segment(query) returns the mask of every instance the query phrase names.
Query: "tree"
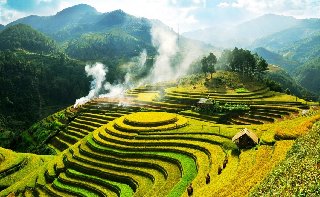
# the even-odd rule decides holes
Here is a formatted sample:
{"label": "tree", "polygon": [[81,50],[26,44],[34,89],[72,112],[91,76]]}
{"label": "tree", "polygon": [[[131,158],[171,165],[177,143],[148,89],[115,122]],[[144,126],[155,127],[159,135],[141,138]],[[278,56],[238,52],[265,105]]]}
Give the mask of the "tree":
{"label": "tree", "polygon": [[211,75],[211,80],[212,78],[212,73],[216,72],[215,71],[215,64],[217,63],[217,59],[215,55],[212,53],[210,53],[208,57],[206,59],[208,67],[208,71],[209,71]]}
{"label": "tree", "polygon": [[202,67],[201,67],[203,72],[204,72],[206,78],[206,74],[208,71],[208,64],[206,56],[205,58],[204,56],[201,60]]}
{"label": "tree", "polygon": [[232,51],[230,50],[224,50],[219,58],[219,60],[216,65],[217,69],[224,70],[231,70],[230,65],[230,61],[232,53]]}
{"label": "tree", "polygon": [[227,70],[228,70],[252,77],[259,77],[264,71],[268,69],[268,65],[266,61],[261,57],[256,54],[252,54],[251,51],[243,49],[238,49],[237,47],[233,49],[235,50],[229,51],[224,51],[220,59],[219,60],[219,64],[225,65],[223,66],[227,68]]}
{"label": "tree", "polygon": [[217,59],[215,55],[212,53],[210,53],[206,58],[206,56],[201,59],[202,69],[202,70],[205,74],[205,76],[207,72],[211,73],[211,80],[212,78],[212,73],[216,72],[215,71],[215,64],[217,63]]}

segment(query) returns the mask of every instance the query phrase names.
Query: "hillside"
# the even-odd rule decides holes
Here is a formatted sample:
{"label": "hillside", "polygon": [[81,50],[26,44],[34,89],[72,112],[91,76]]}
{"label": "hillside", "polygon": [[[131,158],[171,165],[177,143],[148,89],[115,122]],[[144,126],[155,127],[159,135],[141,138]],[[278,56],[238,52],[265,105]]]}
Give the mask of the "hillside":
{"label": "hillside", "polygon": [[0,31],[4,29],[6,27],[4,25],[0,24]]}
{"label": "hillside", "polygon": [[[292,77],[284,70],[280,67],[271,65],[270,64],[268,72],[266,74],[266,78],[276,82],[277,83],[278,83],[282,90],[284,92],[301,97],[311,100],[317,100],[318,96],[309,91],[311,89],[300,85],[301,83],[298,82]],[[312,81],[311,84],[313,83]]]}
{"label": "hillside", "polygon": [[129,59],[134,57],[139,56],[140,52],[147,48],[148,54],[155,54],[155,50],[153,46],[149,43],[147,43],[132,36],[126,32],[122,30],[114,30],[107,33],[85,34],[80,37],[81,38],[71,40],[68,45],[65,51],[70,56],[77,59],[84,60],[98,60],[112,58],[124,58]]}
{"label": "hillside", "polygon": [[5,140],[1,140],[0,146],[17,150],[24,150],[21,133],[32,124],[54,112],[73,103],[75,99],[85,95],[89,90],[89,80],[86,76],[84,70],[84,64],[75,60],[70,59],[63,54],[49,55],[37,54],[24,51],[18,51],[14,52],[8,51],[0,52],[0,87],[1,91],[0,106],[0,111],[1,129],[0,138]]}
{"label": "hillside", "polygon": [[298,41],[289,46],[285,49],[284,49],[280,52],[286,56],[286,57],[295,61],[301,62],[303,63],[316,58],[319,57],[320,53],[320,30],[317,34],[304,39]]}
{"label": "hillside", "polygon": [[54,41],[41,33],[33,29],[29,26],[21,24],[11,26],[5,29],[1,32],[0,33],[0,50],[4,51],[5,50],[26,50],[30,52],[39,53],[45,53],[45,54],[57,52],[58,50],[56,45]]}
{"label": "hillside", "polygon": [[313,36],[317,34],[320,30],[320,20],[318,19],[305,19],[300,21],[297,25],[287,29],[275,33],[257,40],[252,44],[252,46],[259,47],[263,47],[270,50],[275,51],[281,51],[281,50],[289,47],[294,43],[300,40],[308,38]]}
{"label": "hillside", "polygon": [[297,79],[300,84],[309,90],[317,94],[318,96],[320,93],[319,83],[320,69],[320,58],[316,58],[316,59],[309,61],[297,69],[295,74]]}
{"label": "hillside", "polygon": [[296,68],[300,65],[297,61],[290,60],[289,58],[284,57],[281,55],[274,52],[268,50],[264,48],[261,47],[259,48],[254,49],[254,53],[255,52],[259,55],[265,59],[266,59],[269,64],[277,65],[284,69],[285,70],[290,73],[293,73]]}
{"label": "hillside", "polygon": [[[147,194],[158,196],[187,196],[186,188],[192,182],[195,196],[244,196],[250,194],[276,165],[285,159],[287,151],[291,149],[295,139],[306,134],[314,122],[320,119],[319,111],[313,108],[307,116],[301,109],[309,108],[304,101],[295,97],[271,91],[260,82],[228,72],[216,72],[211,79],[205,79],[202,75],[189,76],[176,82],[155,84],[141,87],[128,91],[125,97],[112,99],[106,98],[96,99],[76,109],[70,107],[49,118],[42,123],[31,128],[28,133],[41,132],[41,124],[49,124],[50,120],[61,124],[45,142],[57,155],[48,158],[28,176],[14,184],[8,181],[23,176],[32,162],[24,159],[24,155],[1,150],[3,166],[1,172],[13,171],[0,179],[1,190],[0,195],[7,195],[11,193],[34,196],[45,195],[58,195],[127,196]],[[252,149],[238,149],[231,139],[240,129],[245,127],[255,133],[260,139],[259,145]],[[195,107],[200,98],[212,98],[214,112],[200,110]],[[7,160],[10,153],[21,160]],[[209,184],[204,183],[208,173],[212,179]],[[215,89],[209,85],[221,81],[216,79],[223,79]],[[75,116],[68,121],[62,121],[70,116],[70,111]],[[24,168],[14,168],[24,162]],[[124,104],[119,106],[118,101]]]}
{"label": "hillside", "polygon": [[[318,180],[319,174],[314,172],[319,172],[319,164],[320,132],[319,121],[313,125],[313,127],[309,134],[297,140],[290,151],[287,154],[286,159],[277,166],[267,177],[254,191],[251,196],[272,195],[276,193],[280,194],[284,196],[293,196],[298,194],[304,196],[311,196],[319,194],[319,184]],[[292,187],[286,183],[289,183],[295,187]],[[307,176],[308,181],[305,180]]]}

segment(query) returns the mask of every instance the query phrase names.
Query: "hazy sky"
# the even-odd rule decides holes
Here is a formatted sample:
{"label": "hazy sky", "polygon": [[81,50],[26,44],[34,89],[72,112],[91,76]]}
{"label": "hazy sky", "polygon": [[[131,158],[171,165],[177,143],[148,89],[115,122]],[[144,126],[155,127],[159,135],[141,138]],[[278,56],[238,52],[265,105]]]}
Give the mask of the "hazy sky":
{"label": "hazy sky", "polygon": [[121,9],[130,14],[148,18],[159,19],[176,30],[179,26],[181,32],[212,26],[219,24],[232,23],[239,23],[264,14],[270,13],[293,16],[297,18],[320,18],[320,0],[224,0],[220,1],[216,0],[0,0],[0,24],[5,24],[22,17],[29,15],[52,15],[64,8],[81,3],[85,3],[94,7],[101,12],[107,12],[117,9]]}

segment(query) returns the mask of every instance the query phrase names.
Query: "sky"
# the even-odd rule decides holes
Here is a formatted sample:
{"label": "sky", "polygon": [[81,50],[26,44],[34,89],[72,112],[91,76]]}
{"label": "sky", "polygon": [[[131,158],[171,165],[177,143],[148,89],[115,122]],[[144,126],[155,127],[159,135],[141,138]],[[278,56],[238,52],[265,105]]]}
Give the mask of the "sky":
{"label": "sky", "polygon": [[19,18],[31,15],[38,15],[42,16],[53,15],[57,12],[67,7],[82,3],[90,5],[94,7],[100,12],[108,12],[117,9],[121,9],[130,14],[140,17],[145,17],[151,19],[158,19],[171,27],[177,31],[184,32],[211,27],[223,25],[234,25],[265,14],[276,14],[280,15],[293,16],[297,18],[320,18],[320,0],[220,0],[222,1],[214,0],[0,0],[0,24],[7,24]]}

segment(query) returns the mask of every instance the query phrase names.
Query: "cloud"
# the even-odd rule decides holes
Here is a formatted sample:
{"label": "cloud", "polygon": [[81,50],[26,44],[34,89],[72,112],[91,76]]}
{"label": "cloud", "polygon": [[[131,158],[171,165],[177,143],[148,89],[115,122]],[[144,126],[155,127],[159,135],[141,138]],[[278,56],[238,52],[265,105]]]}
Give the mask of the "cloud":
{"label": "cloud", "polygon": [[83,3],[93,6],[100,12],[107,12],[117,9],[121,9],[130,14],[140,17],[144,17],[152,19],[159,19],[177,31],[179,25],[181,32],[204,28],[209,26],[224,25],[227,23],[237,23],[268,13],[280,14],[293,16],[298,18],[315,17],[320,17],[320,0],[225,0],[221,1],[205,0],[134,0],[80,0],[0,0],[0,23],[7,23],[24,16],[32,14],[41,15],[52,15],[64,8]]}
{"label": "cloud", "polygon": [[54,14],[61,9],[62,9],[62,0],[0,0],[0,23],[2,23],[6,24],[13,21],[18,19],[32,14],[37,15],[50,15]]}
{"label": "cloud", "polygon": [[234,1],[229,1],[221,2],[218,7],[227,9],[228,8],[234,8],[246,10],[253,13],[262,15],[263,14],[269,13],[287,15],[293,16],[299,18],[316,17],[320,17],[320,11],[319,13],[320,5],[320,0],[236,0]]}
{"label": "cloud", "polygon": [[226,2],[222,2],[218,4],[218,7],[222,8],[226,8],[231,7],[231,4]]}

